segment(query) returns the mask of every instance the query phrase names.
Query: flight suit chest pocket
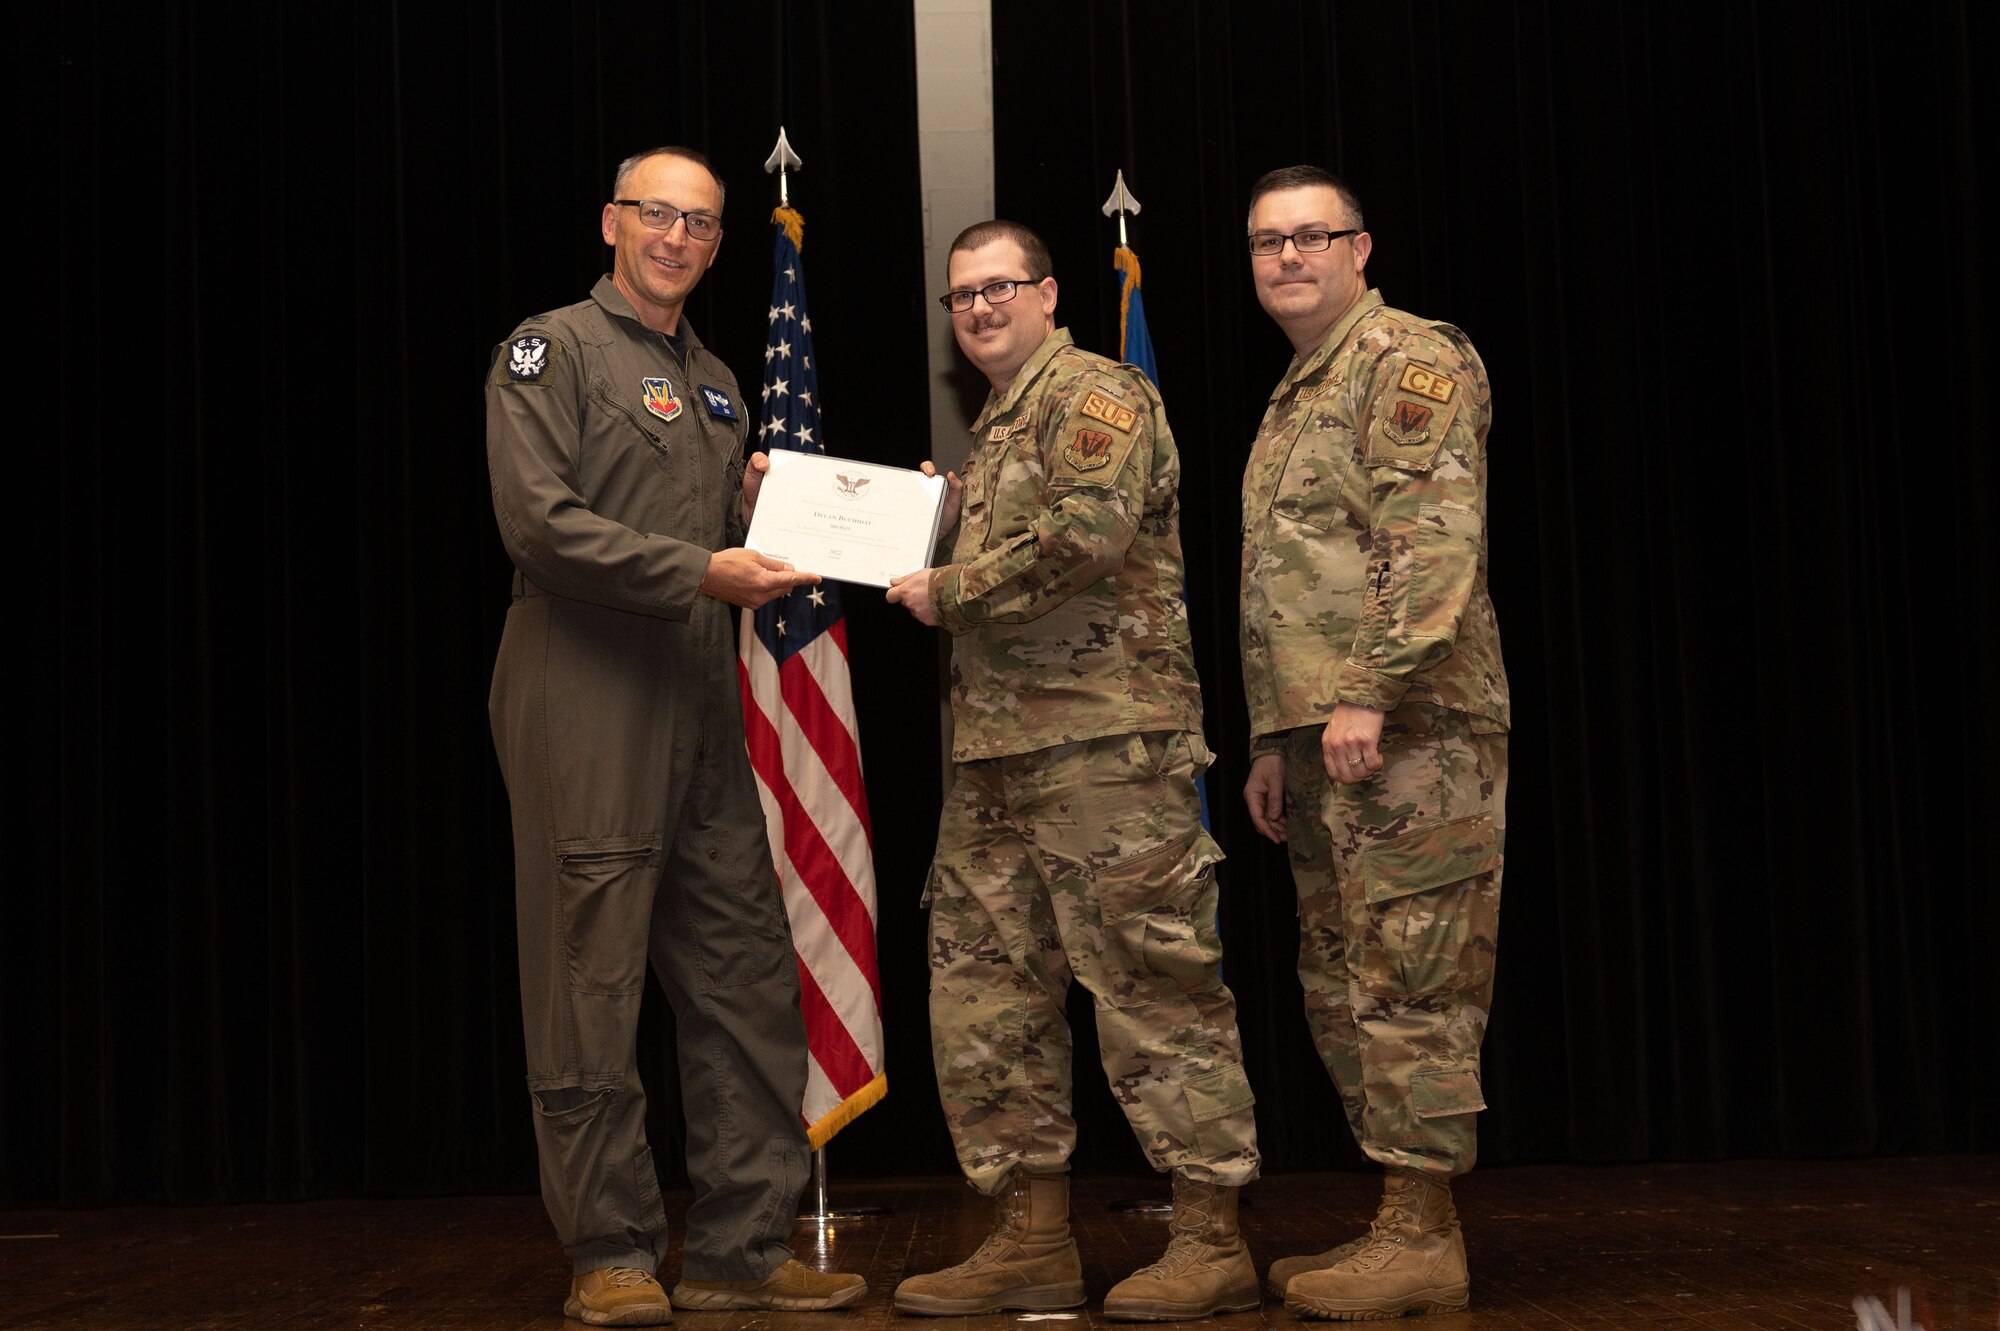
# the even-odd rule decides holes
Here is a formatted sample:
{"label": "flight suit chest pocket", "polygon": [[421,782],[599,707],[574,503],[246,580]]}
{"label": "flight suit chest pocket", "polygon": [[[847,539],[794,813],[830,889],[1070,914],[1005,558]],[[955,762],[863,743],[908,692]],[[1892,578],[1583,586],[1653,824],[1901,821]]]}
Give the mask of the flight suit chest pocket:
{"label": "flight suit chest pocket", "polygon": [[[699,445],[700,432],[683,427],[686,416],[672,424],[657,418],[619,392],[615,385],[599,380],[591,383],[579,466],[587,497],[608,503],[627,525],[674,534],[684,531],[690,513],[704,511],[705,473],[713,466]],[[663,474],[669,481],[664,488],[659,483]]]}
{"label": "flight suit chest pocket", "polygon": [[1333,409],[1331,394],[1325,404],[1313,403],[1304,411],[1272,500],[1272,513],[1321,531],[1332,530],[1346,509],[1345,493],[1348,479],[1358,457],[1357,432],[1352,422]]}

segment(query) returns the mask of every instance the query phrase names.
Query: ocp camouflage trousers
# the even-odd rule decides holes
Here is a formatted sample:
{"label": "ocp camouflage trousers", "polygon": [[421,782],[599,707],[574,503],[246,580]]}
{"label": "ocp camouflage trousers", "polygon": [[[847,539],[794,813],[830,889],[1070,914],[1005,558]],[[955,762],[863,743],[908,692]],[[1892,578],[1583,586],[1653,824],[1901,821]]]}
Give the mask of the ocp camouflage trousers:
{"label": "ocp camouflage trousers", "polygon": [[1072,976],[1093,995],[1101,1057],[1109,1084],[1152,1166],[1227,1185],[1241,1185],[1259,1173],[1252,1094],[1242,1067],[1233,996],[1221,981],[1213,867],[1223,855],[1200,824],[1194,780],[1209,756],[1198,735],[1165,732],[1107,737],[959,765],[945,804],[929,891],[932,1043],[940,1093],[962,1168],[976,1189],[995,1195],[1017,1166],[1039,1175],[1063,1171],[1076,1143],[1071,1094],[1072,1040],[1064,1005]]}
{"label": "ocp camouflage trousers", "polygon": [[1411,702],[1388,714],[1380,744],[1384,768],[1355,786],[1334,783],[1323,768],[1320,725],[1290,731],[1285,756],[1288,845],[1300,904],[1300,973],[1314,1042],[1339,1091],[1353,1135],[1366,1154],[1388,1167],[1448,1178],[1471,1170],[1476,1156],[1476,1112],[1484,1107],[1478,1063],[1493,987],[1505,827],[1506,735],[1475,733],[1467,716],[1429,704]]}

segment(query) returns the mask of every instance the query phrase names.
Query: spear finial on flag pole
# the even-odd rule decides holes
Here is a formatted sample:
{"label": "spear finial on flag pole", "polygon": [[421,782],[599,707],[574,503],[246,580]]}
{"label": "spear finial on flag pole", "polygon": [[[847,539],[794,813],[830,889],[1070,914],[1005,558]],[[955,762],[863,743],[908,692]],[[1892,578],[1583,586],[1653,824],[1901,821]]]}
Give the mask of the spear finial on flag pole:
{"label": "spear finial on flag pole", "polygon": [[779,179],[781,207],[789,206],[788,189],[788,171],[796,169],[803,169],[803,162],[790,145],[784,128],[781,124],[779,136],[772,152],[763,165],[767,173],[777,172]]}
{"label": "spear finial on flag pole", "polygon": [[1141,205],[1125,185],[1121,167],[1117,172],[1113,190],[1100,210],[1107,218],[1116,214],[1119,226],[1119,244],[1121,248],[1129,248],[1126,229],[1126,215],[1136,215],[1142,211]]}

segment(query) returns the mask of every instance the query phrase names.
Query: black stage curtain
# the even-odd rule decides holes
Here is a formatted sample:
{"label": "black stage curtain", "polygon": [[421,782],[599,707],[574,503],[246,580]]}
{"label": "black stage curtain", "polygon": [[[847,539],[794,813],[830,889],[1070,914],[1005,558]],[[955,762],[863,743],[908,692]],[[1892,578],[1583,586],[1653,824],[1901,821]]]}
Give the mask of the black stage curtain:
{"label": "black stage curtain", "polygon": [[[1349,174],[1369,205],[1377,282],[1394,302],[1467,328],[1495,380],[1493,567],[1517,708],[1504,959],[1488,1059],[1487,1161],[2000,1150],[1992,941],[2000,927],[1977,822],[1994,804],[1992,461],[1977,105],[1994,20],[1978,6],[1726,6],[996,4],[999,205],[1049,234],[1078,340],[1108,350],[1116,332],[1110,225],[1095,212],[1119,166],[1147,208],[1133,230],[1187,479],[1185,527],[1226,864],[1225,928],[1271,1167],[1327,1167],[1355,1159],[1298,1017],[1286,870],[1238,813],[1245,730],[1234,651],[1236,487],[1249,435],[1288,351],[1253,303],[1239,239],[1247,184],[1266,167],[1314,159]],[[490,350],[522,315],[580,298],[605,264],[594,220],[617,159],[658,141],[704,145],[731,186],[729,236],[689,315],[746,384],[759,379],[773,190],[759,168],[782,119],[809,164],[796,183],[834,449],[909,463],[928,453],[912,18],[879,6],[511,3],[432,10],[371,2],[333,12],[179,4],[48,6],[16,16],[29,318],[52,314],[58,390],[15,436],[29,540],[28,767],[0,983],[0,1201],[204,1200],[533,1188],[535,1172],[521,1068],[506,819],[483,704],[507,589],[485,489],[479,384]],[[928,1064],[920,888],[938,803],[933,637],[862,590],[847,597],[878,857],[892,1096],[835,1142],[835,1176],[951,1171]],[[1078,1075],[1086,1171],[1136,1165],[1085,1048]],[[653,1007],[641,1032],[662,1168],[678,1173],[665,1024]],[[36,394],[44,353],[32,325],[16,338],[16,380]]]}
{"label": "black stage curtain", "polygon": [[1145,210],[1132,224],[1165,398],[1186,469],[1184,529],[1208,714],[1223,758],[1211,776],[1226,849],[1225,933],[1267,1156],[1279,1167],[1356,1161],[1296,1011],[1283,854],[1259,842],[1241,810],[1245,723],[1235,638],[1240,476],[1249,441],[1291,351],[1255,303],[1241,239],[1250,183],[1278,165],[1320,163],[1358,188],[1376,244],[1368,275],[1390,303],[1464,327],[1486,359],[1495,391],[1490,504],[1493,586],[1514,693],[1507,883],[1481,1137],[1487,1162],[1991,1150],[2000,1145],[2000,1004],[1989,959],[2000,923],[1981,820],[1995,807],[1997,566],[1993,539],[1992,276],[1977,218],[1995,216],[1976,126],[1994,122],[1995,93],[1972,75],[1996,49],[1993,9],[1975,4],[1326,4],[996,3],[996,89],[1054,89],[1042,115],[996,115],[998,208],[1047,232],[1066,297],[1059,311],[1085,346],[1115,348],[1114,224],[1097,213],[1119,167]]}

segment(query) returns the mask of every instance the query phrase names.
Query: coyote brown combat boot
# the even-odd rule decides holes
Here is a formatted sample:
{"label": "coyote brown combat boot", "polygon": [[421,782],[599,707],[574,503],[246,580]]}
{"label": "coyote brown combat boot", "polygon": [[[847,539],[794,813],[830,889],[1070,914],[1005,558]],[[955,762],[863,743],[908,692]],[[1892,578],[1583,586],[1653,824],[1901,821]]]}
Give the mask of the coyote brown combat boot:
{"label": "coyote brown combat boot", "polygon": [[1448,1182],[1406,1172],[1387,1175],[1381,1210],[1362,1249],[1330,1268],[1293,1276],[1287,1288],[1286,1304],[1296,1315],[1337,1320],[1366,1320],[1462,1310],[1469,1305],[1469,1283],[1465,1253]]}
{"label": "coyote brown combat boot", "polygon": [[1105,1316],[1122,1320],[1175,1321],[1202,1318],[1219,1311],[1255,1310],[1262,1302],[1255,1266],[1237,1228],[1238,1188],[1195,1181],[1178,1171],[1173,1174],[1173,1209],[1168,1246],[1162,1258],[1115,1285],[1104,1300]]}
{"label": "coyote brown combat boot", "polygon": [[667,1294],[652,1274],[636,1268],[616,1267],[575,1274],[564,1308],[565,1317],[596,1325],[617,1326],[642,1326],[665,1325],[672,1322],[672,1311]]}
{"label": "coyote brown combat boot", "polygon": [[969,1315],[1005,1310],[1044,1310],[1076,1307],[1087,1300],[1079,1253],[1068,1227],[1068,1180],[1066,1176],[1031,1176],[1017,1168],[996,1200],[995,1226],[975,1253],[961,1263],[933,1273],[908,1277],[895,1288],[894,1305],[900,1312],[923,1315]]}
{"label": "coyote brown combat boot", "polygon": [[1282,1258],[1273,1262],[1266,1277],[1265,1288],[1274,1298],[1285,1299],[1290,1280],[1297,1276],[1312,1271],[1324,1270],[1357,1253],[1365,1246],[1372,1233],[1372,1229],[1357,1237],[1321,1253]]}

